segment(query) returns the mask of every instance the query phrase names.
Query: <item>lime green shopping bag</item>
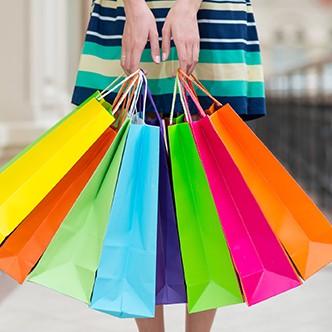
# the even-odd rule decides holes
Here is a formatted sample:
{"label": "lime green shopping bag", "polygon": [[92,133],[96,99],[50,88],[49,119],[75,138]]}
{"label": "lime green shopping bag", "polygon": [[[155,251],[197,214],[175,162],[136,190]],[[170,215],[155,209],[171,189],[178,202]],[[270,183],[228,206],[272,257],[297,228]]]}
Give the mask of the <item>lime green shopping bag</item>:
{"label": "lime green shopping bag", "polygon": [[188,123],[184,122],[168,126],[168,133],[172,173],[180,242],[188,299],[188,311],[191,313],[243,302],[243,298],[224,235],[221,228],[219,218],[202,164]]}

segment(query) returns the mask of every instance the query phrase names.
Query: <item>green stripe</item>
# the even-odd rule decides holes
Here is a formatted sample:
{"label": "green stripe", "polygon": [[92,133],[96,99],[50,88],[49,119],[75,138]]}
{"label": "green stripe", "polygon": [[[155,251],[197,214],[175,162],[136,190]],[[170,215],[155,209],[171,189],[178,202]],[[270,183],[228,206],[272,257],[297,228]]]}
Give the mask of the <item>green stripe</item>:
{"label": "green stripe", "polygon": [[[247,96],[252,98],[256,98],[264,97],[264,82],[231,81],[223,81],[201,80],[202,84],[207,88],[212,95],[219,96],[227,96],[231,97],[242,96]],[[117,77],[109,77],[94,73],[82,71],[79,71],[76,84],[76,86],[102,90],[112,82]],[[173,92],[174,82],[174,78],[155,79],[148,79],[150,89],[152,94],[156,95],[161,94],[168,94]],[[199,95],[204,93],[198,92]]]}
{"label": "green stripe", "polygon": [[[201,82],[207,89],[212,95],[216,96],[235,97],[239,97],[246,96],[250,98],[263,98],[265,95],[264,86],[264,82],[258,82],[236,81],[215,81],[201,80]],[[204,92],[197,90],[198,95],[204,95]]]}
{"label": "green stripe", "polygon": [[[245,63],[248,65],[262,65],[260,52],[248,52],[241,50],[207,50],[205,49],[200,51],[199,60],[200,63],[211,63],[222,64],[241,63]],[[102,59],[109,60],[119,60],[121,57],[121,46],[105,46],[101,45],[91,42],[85,42],[83,50],[83,54],[96,56]],[[142,55],[141,62],[152,62],[151,54],[149,49],[145,49]],[[171,50],[169,59],[178,60],[175,46]]]}

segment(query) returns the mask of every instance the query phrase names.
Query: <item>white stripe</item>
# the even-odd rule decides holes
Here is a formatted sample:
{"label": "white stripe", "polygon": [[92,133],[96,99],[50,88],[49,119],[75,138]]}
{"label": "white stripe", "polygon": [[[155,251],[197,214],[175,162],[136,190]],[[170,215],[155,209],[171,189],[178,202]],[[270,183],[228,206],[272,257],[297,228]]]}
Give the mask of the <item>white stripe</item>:
{"label": "white stripe", "polygon": [[[250,45],[259,44],[259,41],[248,41],[244,39],[228,39],[208,38],[201,38],[200,41],[203,42],[211,42],[230,43],[244,43],[248,45]],[[103,35],[93,31],[87,31],[86,35],[92,35],[98,37],[102,39],[122,39],[122,35]],[[162,37],[157,38],[161,41],[162,39]]]}
{"label": "white stripe", "polygon": [[200,41],[203,42],[212,42],[229,43],[244,43],[248,45],[255,45],[255,44],[259,45],[259,41],[248,41],[244,39],[227,39],[209,38],[201,38]]}
{"label": "white stripe", "polygon": [[198,23],[203,23],[220,24],[243,24],[249,26],[254,26],[256,25],[255,22],[250,22],[243,20],[226,20],[208,19],[198,19]]}
{"label": "white stripe", "polygon": [[94,13],[94,12],[90,15],[98,18],[101,20],[106,21],[113,21],[113,22],[118,20],[122,20],[125,21],[126,19],[126,17],[124,16],[119,16],[113,17],[103,16],[98,13]]}
{"label": "white stripe", "polygon": [[103,39],[122,39],[122,35],[103,35],[99,33],[92,31],[87,31],[86,34],[89,35],[95,36],[100,38]]}

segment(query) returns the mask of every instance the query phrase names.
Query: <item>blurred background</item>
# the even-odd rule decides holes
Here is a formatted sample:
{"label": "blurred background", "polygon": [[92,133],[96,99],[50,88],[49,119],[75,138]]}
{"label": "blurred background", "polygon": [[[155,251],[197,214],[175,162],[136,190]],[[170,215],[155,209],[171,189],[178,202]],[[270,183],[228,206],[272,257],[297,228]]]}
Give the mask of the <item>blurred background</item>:
{"label": "blurred background", "polygon": [[332,211],[332,149],[330,144],[332,136],[332,0],[253,0],[259,32],[261,40],[266,83],[267,107],[268,116],[254,123],[256,133],[263,140],[294,176],[310,194],[315,201],[329,216]]}
{"label": "blurred background", "polygon": [[[250,123],[251,127],[309,194],[331,220],[332,206],[332,0],[252,0],[260,37],[265,73],[268,116]],[[0,59],[0,165],[3,164],[73,108],[70,101],[91,4],[91,0],[20,0],[10,1],[0,0],[0,28],[2,35]],[[12,280],[0,274],[0,332],[38,331],[88,331],[92,330],[107,331],[135,331],[133,321],[120,321],[92,311],[70,299],[30,284],[18,287]],[[248,310],[242,307],[219,309],[214,331],[264,331],[323,332],[332,331],[332,285],[332,270],[330,265],[306,283],[303,289],[295,290],[276,299]],[[168,326],[175,332],[182,331],[183,319],[174,305],[168,309],[167,314],[171,318]]]}

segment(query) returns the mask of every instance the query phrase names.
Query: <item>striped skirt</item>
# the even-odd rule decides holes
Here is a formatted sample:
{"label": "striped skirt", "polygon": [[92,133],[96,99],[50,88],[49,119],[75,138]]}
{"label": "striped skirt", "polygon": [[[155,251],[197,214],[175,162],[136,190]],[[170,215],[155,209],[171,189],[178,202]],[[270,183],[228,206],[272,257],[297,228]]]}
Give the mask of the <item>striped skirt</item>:
{"label": "striped skirt", "polygon": [[[265,106],[263,72],[259,42],[252,8],[250,0],[221,0],[209,1],[203,0],[198,13],[198,20],[200,36],[200,49],[199,62],[196,66],[194,73],[198,78],[215,97],[223,103],[229,103],[244,120],[250,120],[266,114]],[[80,61],[76,84],[72,100],[74,104],[79,104],[92,94],[96,90],[102,90],[119,75],[123,73],[120,63],[121,55],[121,41],[125,20],[125,14],[122,0],[95,0]],[[148,42],[142,55],[140,67],[147,70],[150,88],[160,112],[169,113],[171,106],[174,79],[171,75],[179,66],[175,45],[171,40],[171,51],[168,60],[159,64],[153,62],[150,53],[150,46]],[[155,16],[161,42],[161,30],[169,9],[174,5],[174,1],[146,1]],[[204,94],[198,91],[199,98],[203,107],[208,108],[212,102]],[[176,111],[181,112],[181,106],[178,102]],[[108,98],[113,99],[114,95],[110,94]]]}

